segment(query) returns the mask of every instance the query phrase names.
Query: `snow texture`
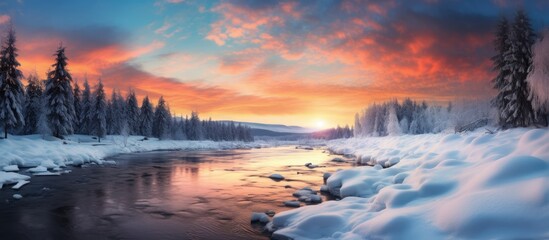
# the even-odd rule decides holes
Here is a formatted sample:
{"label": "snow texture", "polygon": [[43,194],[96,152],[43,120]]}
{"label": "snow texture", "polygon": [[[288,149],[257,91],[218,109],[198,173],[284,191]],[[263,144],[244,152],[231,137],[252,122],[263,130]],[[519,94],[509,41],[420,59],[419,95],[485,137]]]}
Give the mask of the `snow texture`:
{"label": "snow texture", "polygon": [[[335,172],[327,181],[328,191],[345,198],[339,201],[328,201],[318,205],[299,208],[277,214],[269,227],[275,230],[273,239],[365,239],[496,239],[549,239],[547,224],[549,220],[549,129],[515,129],[488,134],[478,131],[462,135],[448,134],[405,135],[400,137],[360,138],[330,141],[327,146],[334,152],[356,156],[357,161],[366,161],[376,166],[363,166]],[[389,168],[381,168],[391,159],[401,159],[397,164]]]}
{"label": "snow texture", "polygon": [[8,172],[14,172],[19,171],[19,169],[17,165],[7,165],[9,166],[4,166],[3,169],[3,171]]}

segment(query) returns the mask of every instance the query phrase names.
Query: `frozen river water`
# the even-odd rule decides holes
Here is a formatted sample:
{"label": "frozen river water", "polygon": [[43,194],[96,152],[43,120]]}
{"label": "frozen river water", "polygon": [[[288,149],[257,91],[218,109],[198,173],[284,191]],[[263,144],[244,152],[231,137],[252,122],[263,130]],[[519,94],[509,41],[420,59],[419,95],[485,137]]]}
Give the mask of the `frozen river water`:
{"label": "frozen river water", "polygon": [[[308,186],[318,191],[323,182],[322,176],[324,172],[333,172],[340,168],[348,168],[351,164],[347,162],[338,163],[329,161],[334,158],[321,150],[307,150],[290,147],[260,149],[213,151],[166,151],[119,155],[108,160],[116,160],[116,165],[92,165],[81,168],[72,168],[72,173],[59,176],[34,176],[31,182],[18,191],[5,186],[0,192],[0,229],[3,239],[265,239],[269,236],[262,232],[262,226],[250,223],[250,213],[272,210],[278,212],[291,209],[282,205],[284,201],[296,199],[291,194],[299,189]],[[266,177],[273,173],[280,173],[287,179],[277,182]],[[313,169],[305,167],[306,162],[321,166]],[[23,195],[24,199],[16,200],[11,197],[16,193]],[[323,196],[324,202],[330,196]]]}

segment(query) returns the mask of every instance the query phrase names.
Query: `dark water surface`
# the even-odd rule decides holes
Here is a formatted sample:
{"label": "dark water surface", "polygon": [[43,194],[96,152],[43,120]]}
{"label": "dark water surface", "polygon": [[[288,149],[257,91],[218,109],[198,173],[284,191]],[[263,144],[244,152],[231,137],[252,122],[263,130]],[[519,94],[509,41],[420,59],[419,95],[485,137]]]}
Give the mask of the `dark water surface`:
{"label": "dark water surface", "polygon": [[[56,176],[33,176],[30,183],[18,190],[12,190],[9,185],[0,190],[0,239],[267,239],[268,235],[262,232],[262,225],[250,224],[250,213],[271,210],[279,212],[291,209],[283,206],[282,201],[295,200],[291,194],[297,189],[309,186],[316,190],[323,184],[322,176],[324,172],[333,172],[340,168],[347,168],[350,163],[335,163],[330,161],[333,157],[319,150],[306,150],[286,147],[260,149],[213,151],[178,151],[126,154],[108,159],[117,161],[117,165],[92,165],[82,168],[72,168],[72,173]],[[288,179],[278,182],[266,178],[272,173],[280,173]],[[310,169],[303,165],[309,162],[322,165],[318,168]],[[23,195],[24,199],[16,200],[11,197],[16,193]],[[322,196],[325,201],[330,196]]]}

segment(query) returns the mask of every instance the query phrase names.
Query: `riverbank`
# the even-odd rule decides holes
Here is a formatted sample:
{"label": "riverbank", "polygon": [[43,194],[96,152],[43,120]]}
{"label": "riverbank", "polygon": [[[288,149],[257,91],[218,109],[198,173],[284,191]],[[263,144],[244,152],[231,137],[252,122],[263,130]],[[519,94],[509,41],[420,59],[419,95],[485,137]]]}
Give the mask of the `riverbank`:
{"label": "riverbank", "polygon": [[[258,148],[283,145],[283,142],[267,142],[263,141],[245,142],[184,141],[168,140],[159,140],[155,138],[146,139],[141,136],[108,136],[99,142],[91,136],[83,135],[73,135],[64,140],[38,135],[14,136],[10,135],[8,139],[0,139],[0,186],[28,180],[30,174],[62,174],[67,172],[62,169],[68,165],[80,165],[90,163],[100,164],[109,163],[103,160],[108,157],[124,153],[143,152],[163,150],[216,150],[235,149]],[[26,168],[27,175],[16,173],[22,168]]]}
{"label": "riverbank", "polygon": [[549,129],[515,129],[488,134],[483,130],[465,134],[432,134],[409,136],[361,138],[331,141],[327,143],[329,150],[339,154],[353,155],[360,163],[376,165],[374,167],[366,166],[338,171],[328,178],[327,185],[330,192],[345,198],[340,201],[330,201],[314,206],[309,206],[277,214],[268,226],[275,230],[273,237],[280,240],[289,237],[296,239],[354,239],[367,237],[374,239],[405,239],[411,237],[421,239],[437,239],[452,238],[461,239],[480,238],[484,239],[549,238],[549,233],[546,224],[549,220]]}

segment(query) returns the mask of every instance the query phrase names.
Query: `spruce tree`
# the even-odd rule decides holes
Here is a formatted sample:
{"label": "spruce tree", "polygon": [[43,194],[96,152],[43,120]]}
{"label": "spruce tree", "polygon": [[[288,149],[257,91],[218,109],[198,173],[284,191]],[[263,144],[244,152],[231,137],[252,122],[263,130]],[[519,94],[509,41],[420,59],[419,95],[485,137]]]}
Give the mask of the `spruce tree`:
{"label": "spruce tree", "polygon": [[167,109],[166,103],[164,100],[162,96],[159,99],[154,115],[153,128],[153,136],[159,138],[164,138],[168,129],[169,119],[169,113]]}
{"label": "spruce tree", "polygon": [[202,128],[199,117],[198,113],[193,111],[191,114],[190,125],[189,131],[188,136],[187,134],[189,140],[201,140],[202,138]]}
{"label": "spruce tree", "polygon": [[26,87],[26,91],[25,112],[25,126],[23,130],[23,134],[34,134],[38,132],[38,128],[43,105],[42,103],[43,87],[41,82],[35,74],[30,74],[27,79],[28,83]]}
{"label": "spruce tree", "polygon": [[511,92],[505,90],[507,85],[506,81],[507,81],[510,71],[506,67],[507,63],[506,63],[504,55],[508,51],[510,47],[509,34],[509,25],[508,20],[503,16],[497,26],[496,34],[496,38],[494,41],[494,50],[496,51],[496,55],[491,58],[493,63],[493,71],[497,71],[497,76],[492,80],[493,86],[498,92],[497,96],[492,100],[492,104],[497,108],[498,112],[498,119],[499,123],[503,126],[507,117],[504,114],[504,109],[510,103],[507,99]]}
{"label": "spruce tree", "polygon": [[110,100],[107,105],[107,132],[110,134],[121,134],[124,127],[127,127],[125,115],[125,101],[120,92],[115,89],[113,89]]}
{"label": "spruce tree", "polygon": [[92,95],[90,86],[88,82],[87,78],[85,78],[83,86],[84,86],[84,89],[82,93],[81,102],[80,127],[78,131],[82,134],[90,134],[91,125],[92,107]]}
{"label": "spruce tree", "polygon": [[106,136],[106,98],[102,82],[100,79],[94,92],[94,101],[92,109],[92,134],[98,137],[98,142],[100,142],[102,137]]}
{"label": "spruce tree", "polygon": [[535,36],[529,19],[523,11],[517,11],[515,18],[514,23],[510,31],[510,35],[508,40],[509,44],[509,49],[505,52],[504,57],[506,64],[503,70],[508,70],[509,74],[503,91],[507,91],[511,93],[504,98],[508,101],[503,111],[504,121],[503,127],[527,127],[534,123],[534,112],[529,97],[529,89],[526,80],[532,61],[531,47],[535,41]]}
{"label": "spruce tree", "polygon": [[130,134],[137,134],[139,131],[139,111],[138,102],[134,91],[130,90],[127,97],[126,102],[126,117],[130,131]]}
{"label": "spruce tree", "polygon": [[145,97],[142,102],[139,119],[140,119],[140,131],[139,133],[144,136],[148,137],[152,136],[153,123],[154,119],[155,116],[153,107],[149,100],[148,96],[145,96]]}
{"label": "spruce tree", "polygon": [[74,107],[74,113],[75,113],[74,117],[73,128],[74,132],[77,132],[81,125],[82,108],[81,99],[81,92],[79,86],[77,82],[75,82],[74,86],[73,95],[74,99],[73,103]]}
{"label": "spruce tree", "polygon": [[73,117],[75,116],[74,109],[74,100],[72,86],[71,87],[72,77],[66,68],[67,64],[67,58],[65,55],[65,47],[60,46],[54,55],[56,56],[55,62],[52,66],[54,69],[48,73],[48,78],[46,84],[45,96],[46,108],[46,115],[49,127],[53,136],[61,138],[65,135],[73,134],[73,124],[74,122]]}
{"label": "spruce tree", "polygon": [[16,38],[14,29],[10,26],[7,35],[0,52],[0,121],[3,125],[4,134],[4,138],[7,138],[9,129],[12,128],[24,126],[25,123],[22,109],[24,97],[23,86],[21,82],[23,75],[21,71],[17,68],[21,65],[17,60],[17,49],[15,46]]}

